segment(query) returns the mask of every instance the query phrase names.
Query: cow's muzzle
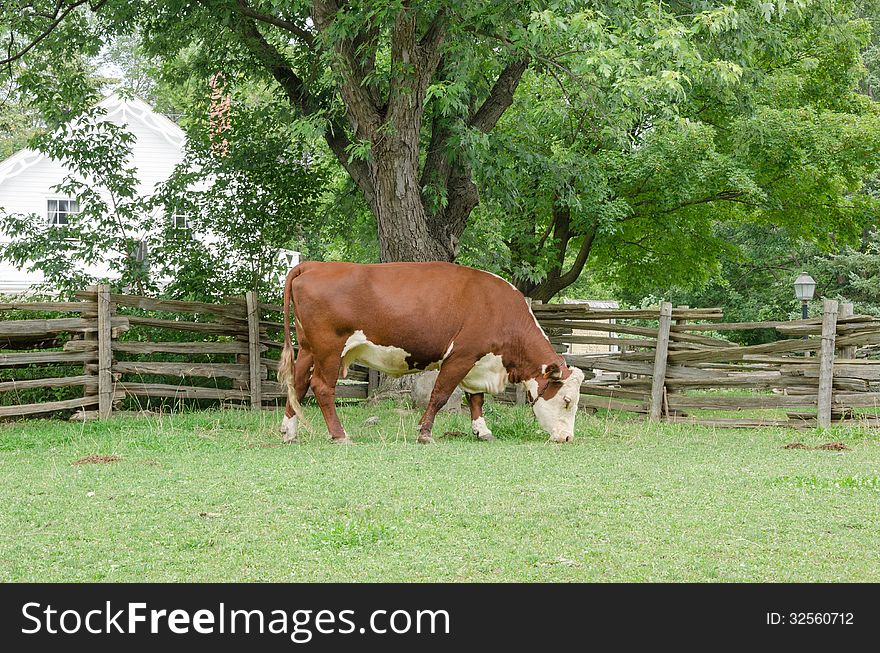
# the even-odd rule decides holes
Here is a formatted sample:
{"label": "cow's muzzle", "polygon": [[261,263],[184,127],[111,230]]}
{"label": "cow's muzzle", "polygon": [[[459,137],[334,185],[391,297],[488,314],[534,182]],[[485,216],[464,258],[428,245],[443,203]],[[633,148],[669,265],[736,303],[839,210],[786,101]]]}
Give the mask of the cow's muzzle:
{"label": "cow's muzzle", "polygon": [[565,443],[573,441],[573,434],[559,433],[561,434],[555,434],[551,436],[551,440],[557,443]]}

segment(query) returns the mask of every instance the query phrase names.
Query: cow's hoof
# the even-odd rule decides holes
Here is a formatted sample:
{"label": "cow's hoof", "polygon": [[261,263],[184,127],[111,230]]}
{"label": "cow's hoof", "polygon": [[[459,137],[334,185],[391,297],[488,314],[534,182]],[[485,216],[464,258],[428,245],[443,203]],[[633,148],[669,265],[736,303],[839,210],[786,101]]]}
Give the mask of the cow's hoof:
{"label": "cow's hoof", "polygon": [[289,417],[285,415],[279,429],[282,434],[282,442],[286,444],[298,441],[297,440],[298,426],[298,418],[296,415]]}
{"label": "cow's hoof", "polygon": [[482,433],[475,433],[478,439],[482,441],[491,442],[496,440],[495,436],[490,432],[486,432]]}
{"label": "cow's hoof", "polygon": [[417,441],[420,444],[434,444],[434,440],[430,434],[420,434]]}
{"label": "cow's hoof", "polygon": [[335,444],[346,445],[350,445],[354,444],[352,439],[346,435],[345,437],[339,438],[331,438],[331,442]]}

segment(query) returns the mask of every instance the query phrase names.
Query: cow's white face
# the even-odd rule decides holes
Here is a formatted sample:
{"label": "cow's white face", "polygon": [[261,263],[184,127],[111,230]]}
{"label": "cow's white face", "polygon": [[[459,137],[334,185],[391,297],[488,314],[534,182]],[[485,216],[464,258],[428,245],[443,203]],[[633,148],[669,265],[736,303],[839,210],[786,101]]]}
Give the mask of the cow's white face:
{"label": "cow's white face", "polygon": [[[584,379],[584,372],[577,368],[571,368],[571,374],[561,382],[551,380],[550,382],[558,385],[553,394],[547,391],[533,403],[533,409],[539,425],[550,434],[550,439],[556,442],[568,442],[572,440],[574,435],[574,425],[580,394],[580,387]],[[537,382],[531,380],[528,384],[533,397],[537,394]]]}

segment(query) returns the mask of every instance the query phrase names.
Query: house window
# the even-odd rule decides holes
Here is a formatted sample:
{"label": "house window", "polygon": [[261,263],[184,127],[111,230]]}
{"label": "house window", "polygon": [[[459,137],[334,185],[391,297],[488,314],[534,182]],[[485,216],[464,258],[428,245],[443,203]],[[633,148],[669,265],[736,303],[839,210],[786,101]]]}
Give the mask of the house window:
{"label": "house window", "polygon": [[180,229],[190,229],[190,220],[188,214],[177,209],[176,208],[170,217],[171,225],[173,228]]}
{"label": "house window", "polygon": [[75,217],[79,212],[78,200],[68,199],[49,199],[47,206],[48,223],[52,226],[67,226],[73,223]]}
{"label": "house window", "polygon": [[142,264],[145,264],[147,260],[148,248],[146,240],[137,240],[132,250],[132,258],[136,261]]}

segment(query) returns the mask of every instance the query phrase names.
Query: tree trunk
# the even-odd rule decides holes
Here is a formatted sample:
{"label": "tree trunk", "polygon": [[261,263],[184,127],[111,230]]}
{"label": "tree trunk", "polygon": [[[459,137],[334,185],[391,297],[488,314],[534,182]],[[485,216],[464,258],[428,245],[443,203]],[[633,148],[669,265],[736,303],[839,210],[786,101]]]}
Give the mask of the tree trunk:
{"label": "tree trunk", "polygon": [[374,159],[370,166],[370,173],[374,194],[371,208],[377,220],[381,262],[404,261],[422,262],[427,261],[452,260],[448,253],[429,231],[428,218],[418,181],[418,131],[401,135],[409,138],[394,138],[391,143],[379,143],[373,150]]}
{"label": "tree trunk", "polygon": [[[312,91],[304,78],[297,74],[287,56],[262,34],[257,23],[286,30],[315,54],[331,54],[331,64],[339,78],[339,92],[347,113],[344,117],[330,113],[324,136],[332,152],[359,187],[377,220],[380,261],[453,261],[458,253],[459,240],[480,197],[466,161],[450,161],[446,152],[454,135],[449,125],[462,123],[483,133],[489,133],[512,102],[517,86],[530,61],[525,57],[507,62],[482,103],[474,96],[468,108],[453,116],[435,116],[432,126],[429,150],[420,158],[422,130],[429,86],[438,71],[449,18],[447,8],[426,8],[414,3],[402,3],[390,31],[390,66],[387,90],[377,81],[376,56],[382,42],[379,25],[367,20],[351,34],[333,33],[333,25],[346,11],[336,0],[313,0],[311,13],[316,33],[280,17],[254,9],[244,0],[236,0],[240,20],[231,21],[230,27],[282,88],[292,107],[308,117],[324,112],[326,97]],[[445,196],[445,206],[430,215],[421,188],[429,185]],[[354,142],[370,144],[369,158],[352,157],[350,147]],[[322,53],[320,35],[328,35],[329,50]]]}
{"label": "tree trunk", "polygon": [[[525,295],[537,301],[547,302],[559,292],[575,282],[583,270],[592,249],[598,230],[598,222],[595,222],[581,234],[575,235],[571,233],[570,212],[568,208],[554,206],[553,213],[553,225],[554,247],[556,251],[556,264],[549,270],[545,279],[538,283],[520,279],[517,283],[518,289]],[[568,271],[563,272],[563,267],[570,244],[578,237],[582,238],[576,257]],[[543,247],[543,243],[538,247]]]}

